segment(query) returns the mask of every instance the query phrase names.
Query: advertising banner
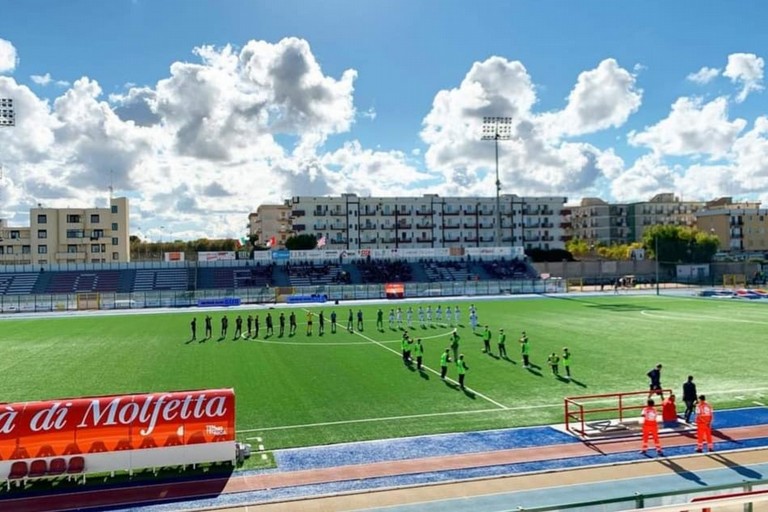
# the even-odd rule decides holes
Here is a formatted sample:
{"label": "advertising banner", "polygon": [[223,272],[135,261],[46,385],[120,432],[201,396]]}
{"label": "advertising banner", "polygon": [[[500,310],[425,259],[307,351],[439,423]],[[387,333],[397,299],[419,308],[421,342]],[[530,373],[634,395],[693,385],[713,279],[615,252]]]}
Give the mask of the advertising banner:
{"label": "advertising banner", "polygon": [[172,252],[164,252],[164,261],[167,262],[185,261],[185,253],[178,251],[174,251]]}
{"label": "advertising banner", "polygon": [[198,253],[198,261],[232,261],[236,260],[236,253],[233,251],[220,251],[216,252],[210,251],[203,251]]}
{"label": "advertising banner", "polygon": [[0,460],[48,457],[189,445],[235,440],[235,402],[233,389],[217,389],[161,393],[104,396],[32,402],[8,403],[0,405]]}

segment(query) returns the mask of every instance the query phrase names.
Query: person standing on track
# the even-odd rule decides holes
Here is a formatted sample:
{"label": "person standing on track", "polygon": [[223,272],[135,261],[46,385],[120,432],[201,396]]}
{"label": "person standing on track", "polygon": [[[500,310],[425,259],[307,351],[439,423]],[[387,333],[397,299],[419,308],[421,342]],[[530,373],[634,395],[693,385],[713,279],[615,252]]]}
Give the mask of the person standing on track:
{"label": "person standing on track", "polygon": [[697,444],[696,453],[702,453],[703,444],[706,443],[709,452],[715,451],[712,437],[711,425],[713,417],[713,409],[710,404],[706,402],[706,398],[703,394],[698,397],[698,402],[695,409],[697,430]]}
{"label": "person standing on track", "polygon": [[693,413],[697,399],[697,391],[695,383],[693,382],[694,378],[692,375],[689,375],[686,382],[682,385],[683,391],[683,401],[686,407],[684,414],[685,423],[690,423],[691,417]]}
{"label": "person standing on track", "polygon": [[661,446],[658,433],[658,414],[655,407],[655,403],[653,399],[648,399],[646,407],[644,407],[641,414],[642,428],[642,435],[641,454],[645,455],[647,450],[649,437],[653,439],[655,449],[658,456],[663,456],[663,452]]}

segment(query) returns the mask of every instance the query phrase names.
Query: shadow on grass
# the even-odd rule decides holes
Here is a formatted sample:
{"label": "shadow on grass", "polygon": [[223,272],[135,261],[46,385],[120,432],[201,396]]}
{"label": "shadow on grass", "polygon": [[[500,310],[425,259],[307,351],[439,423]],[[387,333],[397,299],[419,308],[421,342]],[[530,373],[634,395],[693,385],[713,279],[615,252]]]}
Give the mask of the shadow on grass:
{"label": "shadow on grass", "polygon": [[645,305],[641,305],[629,303],[607,304],[599,302],[594,302],[586,299],[564,296],[554,296],[548,295],[547,297],[552,299],[568,301],[582,304],[587,307],[591,307],[608,311],[622,312],[637,311],[657,311],[662,309]]}
{"label": "shadow on grass", "polygon": [[430,377],[426,371],[423,370],[425,369],[419,369],[419,374],[422,379],[426,380],[430,380]]}

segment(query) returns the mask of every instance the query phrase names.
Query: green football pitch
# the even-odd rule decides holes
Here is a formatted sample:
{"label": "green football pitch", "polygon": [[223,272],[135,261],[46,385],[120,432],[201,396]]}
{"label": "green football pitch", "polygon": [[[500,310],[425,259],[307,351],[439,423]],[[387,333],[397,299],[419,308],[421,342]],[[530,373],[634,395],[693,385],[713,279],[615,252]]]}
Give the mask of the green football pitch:
{"label": "green football pitch", "polygon": [[[480,324],[492,328],[494,355],[498,328],[505,328],[510,361],[482,354],[482,339],[469,328],[469,301],[423,304],[461,306],[461,348],[469,367],[466,393],[439,378],[439,356],[449,344],[450,327],[443,324],[410,330],[425,345],[425,372],[406,368],[399,353],[401,332],[388,326],[387,314],[390,307],[408,308],[405,302],[352,306],[365,312],[364,331],[346,332],[347,304],[322,306],[327,318],[335,308],[340,324],[336,334],[326,333],[306,335],[306,309],[295,309],[300,323],[296,335],[264,338],[264,308],[213,311],[214,338],[201,342],[205,312],[194,310],[118,315],[72,315],[64,317],[4,318],[0,323],[0,400],[8,402],[107,394],[232,387],[236,393],[238,438],[261,438],[267,449],[444,432],[475,430],[563,422],[563,398],[567,396],[647,390],[646,372],[660,361],[664,365],[662,384],[678,391],[687,374],[694,374],[700,392],[706,393],[716,408],[751,406],[766,400],[768,353],[764,346],[768,324],[768,305],[760,301],[707,300],[690,297],[605,295],[596,297],[574,295],[564,298],[480,300],[476,303]],[[545,360],[552,351],[560,354],[566,345],[573,353],[572,381],[554,378]],[[263,322],[259,339],[232,339],[236,315],[259,314]],[[522,329],[528,332],[534,369],[522,369],[518,339]],[[219,341],[219,320],[225,314],[230,318],[229,337]],[[384,329],[377,331],[375,317],[379,306],[385,310]],[[189,321],[198,318],[198,340],[190,341]],[[450,365],[449,378],[456,378],[455,366]],[[271,310],[275,319],[282,309]]]}

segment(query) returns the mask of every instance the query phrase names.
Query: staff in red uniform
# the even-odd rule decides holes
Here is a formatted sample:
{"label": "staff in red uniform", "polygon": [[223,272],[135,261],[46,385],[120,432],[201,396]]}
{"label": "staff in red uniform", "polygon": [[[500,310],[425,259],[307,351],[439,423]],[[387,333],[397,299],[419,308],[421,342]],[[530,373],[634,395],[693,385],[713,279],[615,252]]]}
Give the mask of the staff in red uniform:
{"label": "staff in red uniform", "polygon": [[705,395],[700,395],[695,409],[697,430],[697,445],[696,452],[701,453],[705,441],[708,447],[708,451],[712,452],[714,449],[711,426],[713,415],[713,410],[710,404],[706,402]]}
{"label": "staff in red uniform", "polygon": [[653,438],[654,445],[658,456],[663,456],[663,452],[661,446],[658,433],[658,413],[655,407],[655,403],[653,399],[648,399],[646,407],[643,408],[641,416],[642,418],[642,437],[641,454],[646,454],[649,436]]}
{"label": "staff in red uniform", "polygon": [[662,419],[664,428],[676,428],[678,425],[677,408],[676,410],[675,394],[670,394],[667,399],[664,400],[662,404]]}

